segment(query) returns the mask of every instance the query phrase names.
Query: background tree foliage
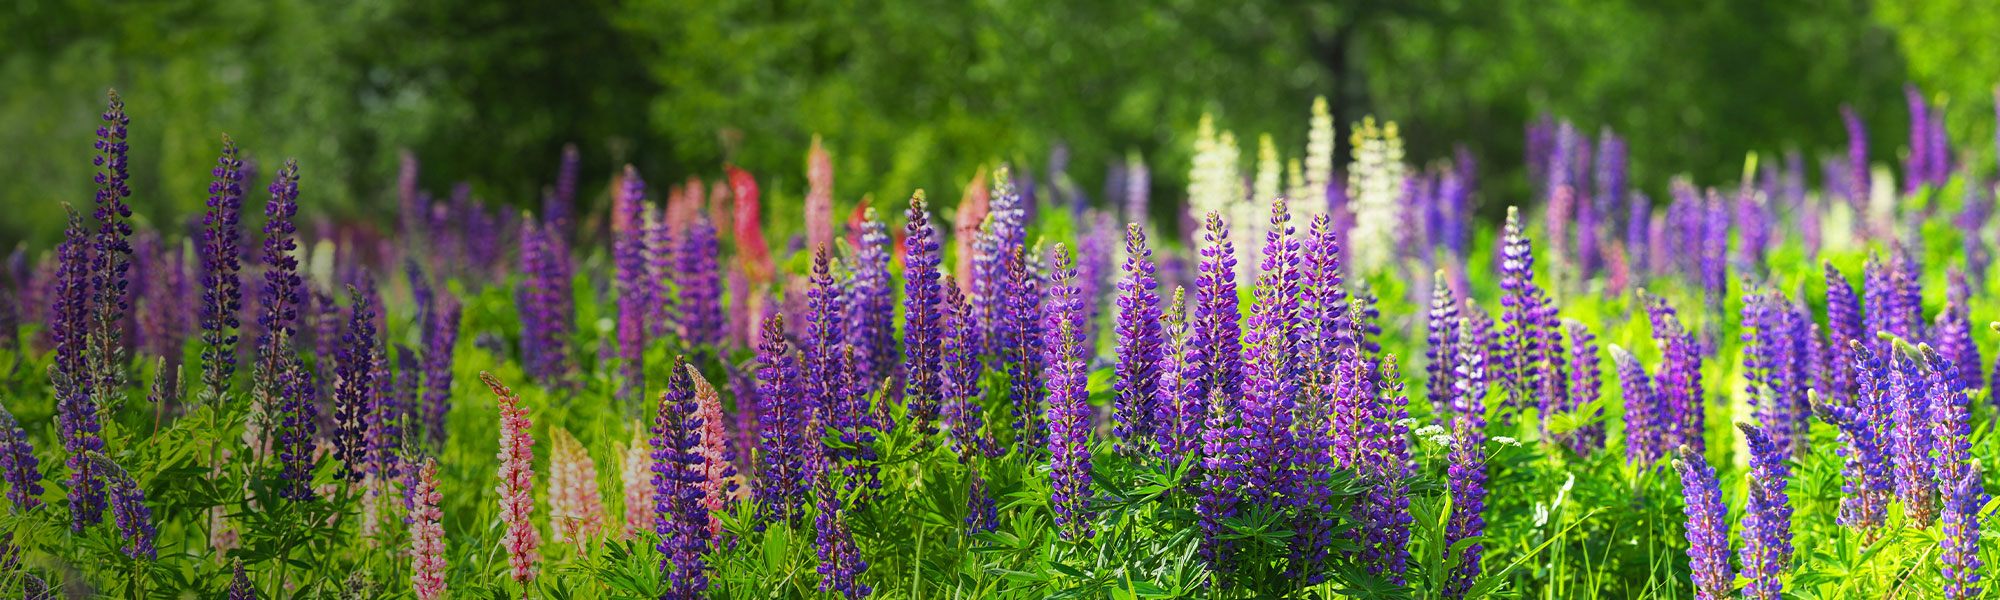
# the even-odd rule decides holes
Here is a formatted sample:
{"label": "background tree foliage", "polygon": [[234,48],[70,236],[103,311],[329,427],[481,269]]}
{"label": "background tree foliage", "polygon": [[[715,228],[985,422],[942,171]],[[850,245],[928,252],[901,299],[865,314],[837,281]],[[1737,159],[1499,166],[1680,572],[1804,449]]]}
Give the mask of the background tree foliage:
{"label": "background tree foliage", "polygon": [[[553,175],[560,145],[578,142],[591,175],[633,161],[656,182],[716,173],[726,160],[764,176],[773,202],[790,202],[803,190],[803,150],[817,132],[835,154],[839,198],[899,198],[918,186],[949,200],[980,164],[1002,159],[1043,171],[1053,146],[1066,144],[1080,189],[1101,190],[1104,164],[1136,150],[1154,164],[1156,197],[1179,196],[1194,124],[1205,111],[1246,140],[1271,132],[1288,155],[1302,150],[1306,110],[1315,94],[1329,96],[1341,127],[1369,113],[1402,121],[1416,161],[1440,156],[1464,141],[1491,167],[1484,195],[1490,208],[1526,192],[1519,173],[1523,126],[1541,112],[1568,116],[1587,129],[1611,126],[1631,139],[1635,184],[1658,189],[1677,171],[1718,182],[1738,174],[1745,150],[1833,150],[1844,141],[1836,107],[1850,101],[1869,117],[1877,160],[1893,160],[1905,122],[1899,85],[1911,79],[1950,102],[1952,133],[1967,146],[1991,132],[1995,16],[1972,3],[1873,3],[1860,0],[1338,0],[1330,2],[1159,0],[1106,3],[1047,0],[613,0],[503,2],[378,0],[231,3],[202,0],[16,0],[0,12],[0,143],[13,150],[0,165],[0,243],[57,234],[61,201],[83,203],[90,197],[90,136],[105,88],[118,88],[132,112],[136,201],[143,216],[179,214],[201,204],[220,133],[230,133],[271,171],[286,156],[302,162],[309,205],[337,217],[375,217],[390,205],[399,149],[422,156],[424,187],[441,192],[462,179],[491,201],[530,206]],[[603,176],[585,190],[601,196]]]}

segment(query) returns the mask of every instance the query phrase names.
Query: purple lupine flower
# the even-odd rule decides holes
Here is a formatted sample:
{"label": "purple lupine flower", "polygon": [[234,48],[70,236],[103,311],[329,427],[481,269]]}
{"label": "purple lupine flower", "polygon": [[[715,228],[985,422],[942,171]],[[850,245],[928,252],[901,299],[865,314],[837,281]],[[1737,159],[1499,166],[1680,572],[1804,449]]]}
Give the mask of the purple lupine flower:
{"label": "purple lupine flower", "polygon": [[1200,428],[1201,443],[1199,476],[1195,511],[1202,536],[1197,554],[1216,576],[1213,580],[1218,589],[1226,585],[1225,581],[1234,570],[1236,543],[1225,537],[1234,533],[1234,529],[1225,522],[1237,516],[1240,498],[1250,457],[1249,434],[1233,401],[1219,388],[1207,388],[1205,424]]}
{"label": "purple lupine flower", "polygon": [[[1574,413],[1588,408],[1597,403],[1601,385],[1601,371],[1596,338],[1582,322],[1565,319],[1563,324],[1569,343],[1569,355],[1572,362],[1566,397],[1565,412]],[[1577,415],[1582,424],[1564,435],[1569,447],[1579,456],[1587,456],[1604,447],[1605,431],[1600,419],[1604,410],[1599,406],[1589,415]]]}
{"label": "purple lupine flower", "polygon": [[1893,425],[1889,431],[1897,497],[1902,501],[1907,518],[1919,528],[1926,528],[1937,519],[1937,487],[1932,453],[1936,445],[1936,431],[1931,403],[1935,394],[1929,389],[1934,385],[1948,385],[1942,378],[1932,379],[1914,349],[1898,340],[1893,354],[1887,394],[1893,411]]}
{"label": "purple lupine flower", "polygon": [[1705,452],[1705,395],[1701,380],[1701,357],[1696,337],[1682,326],[1674,309],[1661,297],[1642,292],[1655,340],[1664,355],[1664,361],[1655,384],[1659,409],[1656,415],[1660,417],[1661,449],[1683,446],[1692,447],[1697,453]]}
{"label": "purple lupine flower", "polygon": [[1976,346],[1971,339],[1970,297],[1972,288],[1964,272],[1956,268],[1948,269],[1947,305],[1939,315],[1933,332],[1937,350],[1957,368],[1949,378],[1959,390],[1967,392],[1985,388],[1985,379],[1979,368],[1983,361]]}
{"label": "purple lupine flower", "polygon": [[553,194],[548,197],[543,209],[544,219],[566,244],[572,239],[573,231],[572,221],[577,193],[578,175],[580,163],[580,155],[575,144],[564,144]]}
{"label": "purple lupine flower", "polygon": [[1342,283],[1341,251],[1335,228],[1327,215],[1319,214],[1314,217],[1301,244],[1304,278],[1300,298],[1299,320],[1310,329],[1302,334],[1300,353],[1304,362],[1313,371],[1308,393],[1316,393],[1331,381],[1332,368],[1342,348],[1352,346],[1347,310],[1348,299]]}
{"label": "purple lupine flower", "polygon": [[1946,598],[1952,600],[1977,598],[1982,590],[1977,585],[1981,578],[1978,570],[1983,566],[1978,556],[1978,541],[1980,537],[1980,512],[1989,499],[1982,486],[1978,461],[1971,459],[1971,430],[1967,391],[1943,384],[1954,372],[1951,358],[1925,347],[1923,351],[1931,380],[1932,408],[1938,451],[1935,456],[1935,476],[1941,488],[1942,536],[1940,540]]}
{"label": "purple lupine flower", "polygon": [[678,232],[672,230],[663,209],[659,205],[639,200],[642,207],[640,234],[646,250],[644,262],[643,296],[649,300],[644,316],[644,328],[648,340],[664,338],[681,333],[672,329],[679,324],[673,296],[668,293],[669,288],[680,285],[675,267],[676,246],[674,237]]}
{"label": "purple lupine flower", "polygon": [[1126,187],[1123,191],[1124,197],[1124,217],[1126,221],[1140,223],[1144,226],[1150,223],[1150,211],[1149,207],[1151,178],[1149,170],[1142,156],[1136,153],[1128,153],[1125,174]]}
{"label": "purple lupine flower", "polygon": [[16,514],[33,509],[44,504],[41,500],[43,475],[39,470],[39,463],[33,453],[33,448],[26,434],[16,419],[4,406],[0,406],[0,480],[4,480],[8,487],[7,496],[12,506],[12,512]]}
{"label": "purple lupine flower", "polygon": [[784,320],[781,314],[771,314],[763,321],[757,355],[759,368],[757,372],[759,400],[757,462],[762,471],[754,488],[758,505],[759,528],[770,522],[791,520],[795,522],[803,514],[804,494],[804,450],[808,440],[805,424],[815,411],[808,408],[801,382],[800,357],[786,340]]}
{"label": "purple lupine flower", "polygon": [[1698,600],[1721,600],[1730,597],[1735,576],[1730,570],[1727,510],[1722,500],[1719,484],[1714,470],[1698,450],[1682,445],[1673,464],[1682,478],[1686,517],[1686,538],[1689,543],[1689,564]]}
{"label": "purple lupine flower", "polygon": [[1699,272],[1705,300],[1711,314],[1719,312],[1723,302],[1727,297],[1728,276],[1727,267],[1727,249],[1730,220],[1728,207],[1720,194],[1711,188],[1706,195],[1707,200],[1702,215],[1703,222],[1699,256],[1700,268]]}
{"label": "purple lupine flower", "polygon": [[1226,404],[1234,405],[1242,396],[1242,351],[1235,269],[1236,261],[1233,247],[1227,238],[1228,231],[1218,214],[1210,212],[1205,219],[1205,245],[1201,250],[1202,259],[1197,280],[1194,336],[1205,360],[1204,381],[1199,388],[1204,396],[1223,398]]}
{"label": "purple lupine flower", "polygon": [[130,239],[133,235],[132,210],[124,201],[130,195],[128,165],[129,145],[126,141],[130,118],[124,113],[124,104],[116,92],[110,91],[107,111],[101,115],[104,124],[97,128],[94,146],[99,153],[92,161],[101,171],[94,176],[98,186],[92,220],[100,224],[90,246],[91,275],[90,280],[92,317],[95,322],[93,377],[98,378],[98,393],[117,395],[122,394],[124,379],[123,348],[129,340],[131,323],[126,320],[127,301],[133,255]]}
{"label": "purple lupine flower", "polygon": [[[382,480],[394,480],[400,471],[400,456],[403,445],[402,437],[405,430],[405,412],[410,405],[405,403],[390,370],[387,348],[378,346],[371,354],[373,375],[369,376],[375,387],[372,397],[372,404],[365,410],[364,455],[367,462],[366,472]],[[379,303],[379,293],[374,300]]]}
{"label": "purple lupine flower", "polygon": [[1920,340],[1925,338],[1924,324],[1922,318],[1922,266],[1917,263],[1908,246],[1899,241],[1892,244],[1890,268],[1891,275],[1893,312],[1890,319],[1895,333],[1904,340]]}
{"label": "purple lupine flower", "polygon": [[1779,600],[1783,585],[1778,579],[1788,570],[1793,551],[1791,520],[1792,510],[1786,490],[1790,473],[1788,462],[1789,450],[1782,441],[1767,435],[1767,429],[1739,422],[1738,426],[1744,434],[1750,453],[1749,499],[1742,519],[1744,546],[1739,553],[1744,575],[1750,582],[1745,586],[1744,597],[1748,600]]}
{"label": "purple lupine flower", "polygon": [[1358,558],[1370,573],[1387,578],[1391,583],[1401,584],[1407,571],[1408,545],[1413,518],[1409,512],[1409,478],[1413,468],[1407,442],[1407,401],[1394,356],[1389,354],[1380,360],[1380,391],[1360,397],[1362,426],[1359,452],[1361,479],[1369,486],[1359,507],[1363,533]]}
{"label": "purple lupine flower", "polygon": [[100,433],[99,412],[100,406],[93,391],[97,384],[92,376],[90,350],[92,331],[89,298],[90,265],[87,233],[78,214],[69,209],[69,226],[57,251],[59,268],[54,279],[51,334],[55,347],[54,363],[50,367],[51,382],[57,402],[58,421],[71,478],[67,487],[72,517],[72,531],[79,533],[86,527],[102,521],[105,480],[84,457],[88,453],[102,450],[105,445]]}
{"label": "purple lupine flower", "polygon": [[247,575],[240,558],[233,561],[233,575],[228,590],[227,600],[258,600],[258,592]]}
{"label": "purple lupine flower", "polygon": [[[822,593],[837,592],[852,600],[872,594],[872,587],[857,582],[857,577],[868,569],[853,542],[850,528],[840,498],[839,486],[835,485],[832,469],[826,448],[814,435],[804,443],[804,470],[817,513],[814,519],[815,543],[819,564],[817,570],[820,576],[819,589]],[[814,418],[807,429],[814,432],[824,431],[823,424]]]}
{"label": "purple lupine flower", "polygon": [[[1459,542],[1485,533],[1484,513],[1487,477],[1483,451],[1485,444],[1484,364],[1477,345],[1468,337],[1461,339],[1453,357],[1454,388],[1451,393],[1451,403],[1448,407],[1452,441],[1447,472],[1447,485],[1451,498],[1453,509],[1446,526],[1446,560],[1452,564],[1450,577],[1443,591],[1443,598],[1462,598],[1482,572],[1483,544],[1472,544],[1453,556],[1449,550]],[[1462,318],[1455,328],[1466,328],[1472,326]],[[1619,352],[1614,345],[1614,356]]]}
{"label": "purple lupine flower", "polygon": [[644,233],[644,206],[645,184],[634,167],[627,165],[622,178],[623,187],[615,194],[612,224],[614,276],[617,322],[616,332],[617,357],[621,366],[618,398],[627,408],[627,412],[642,401],[645,389],[643,359],[648,327],[645,320],[655,300],[648,295],[652,288],[647,282],[649,275],[646,261],[650,253]]}
{"label": "purple lupine flower", "polygon": [[264,261],[268,268],[260,295],[261,304],[257,390],[264,411],[277,416],[276,433],[273,449],[281,455],[281,496],[298,501],[310,500],[314,495],[310,487],[312,442],[316,431],[317,409],[311,397],[314,390],[309,372],[305,371],[293,349],[300,323],[300,305],[305,286],[299,274],[294,219],[298,210],[298,173],[296,159],[290,159],[270,186],[271,199],[266,207]]}
{"label": "purple lupine flower", "polygon": [[1459,321],[1457,303],[1450,288],[1445,284],[1443,271],[1438,269],[1433,278],[1433,293],[1427,317],[1426,357],[1427,389],[1434,414],[1443,415],[1452,401],[1456,388],[1455,376],[1458,360],[1455,353],[1460,345]]}
{"label": "purple lupine flower", "polygon": [[522,352],[525,371],[546,384],[559,385],[568,370],[568,324],[574,320],[568,308],[571,294],[571,283],[563,265],[567,259],[559,254],[567,251],[561,247],[560,232],[552,225],[543,225],[530,213],[522,221],[519,251],[524,280],[518,291],[523,297],[519,307],[522,319]]}
{"label": "purple lupine flower", "polygon": [[334,355],[336,364],[335,411],[335,428],[331,436],[334,442],[336,460],[340,462],[343,475],[353,482],[360,479],[367,461],[366,437],[370,409],[376,404],[376,345],[375,316],[369,305],[369,298],[374,295],[373,281],[364,274],[359,287],[349,286],[351,316]]}
{"label": "purple lupine flower", "polygon": [[908,413],[918,435],[927,438],[933,431],[943,398],[941,378],[945,359],[942,353],[948,336],[956,334],[945,331],[945,287],[940,270],[942,262],[938,233],[932,224],[927,201],[921,189],[911,197],[906,216],[904,255],[905,280],[904,285],[904,395]]}
{"label": "purple lupine flower", "polygon": [[1136,222],[1127,225],[1125,275],[1118,283],[1116,326],[1118,360],[1114,384],[1116,425],[1114,431],[1121,452],[1133,453],[1149,440],[1157,440],[1161,410],[1162,328],[1155,270],[1142,225]]}
{"label": "purple lupine flower", "polygon": [[1293,467],[1300,473],[1295,476],[1293,527],[1295,534],[1287,577],[1309,586],[1322,582],[1325,578],[1323,565],[1331,552],[1338,520],[1327,511],[1309,508],[1328,506],[1332,495],[1333,473],[1337,466],[1334,454],[1338,433],[1334,429],[1338,411],[1336,396],[1349,381],[1319,383],[1316,376],[1303,382],[1306,388],[1299,398]]}
{"label": "purple lupine flower", "polygon": [[1825,369],[1832,374],[1833,385],[1823,391],[1837,404],[1853,405],[1857,386],[1850,366],[1857,364],[1851,349],[1851,342],[1869,343],[1873,340],[1868,336],[1859,299],[1844,275],[1829,263],[1822,263],[1827,291],[1827,314],[1830,356],[1835,360]]}
{"label": "purple lupine flower", "polygon": [[1758,435],[1767,435],[1783,458],[1789,458],[1805,433],[1800,401],[1805,382],[1799,364],[1804,351],[1800,342],[1801,332],[1789,302],[1780,293],[1752,290],[1745,294],[1742,323],[1746,330],[1741,337],[1744,342],[1744,368],[1748,385],[1747,391],[1758,422],[1763,426]]}
{"label": "purple lupine flower", "polygon": [[681,331],[688,343],[695,345],[718,346],[723,342],[723,314],[721,304],[721,284],[718,262],[718,248],[715,227],[705,218],[697,217],[681,237],[679,250],[675,253],[678,290],[677,304]]}
{"label": "purple lupine flower", "polygon": [[1909,152],[1904,161],[1905,195],[1914,195],[1922,186],[1931,183],[1929,170],[1930,160],[1929,153],[1930,147],[1928,127],[1931,121],[1929,114],[1929,106],[1914,83],[1906,83],[1904,90],[1909,112]]}
{"label": "purple lupine flower", "polygon": [[1871,184],[1868,161],[1867,132],[1857,113],[1850,106],[1843,104],[1841,108],[1842,119],[1848,135],[1848,145],[1846,185],[1846,198],[1854,216],[1853,223],[1855,233],[1864,240],[1869,237],[1870,228],[1868,220]]}
{"label": "purple lupine flower", "polygon": [[93,451],[86,456],[96,470],[104,475],[109,481],[107,493],[114,522],[125,544],[121,550],[130,558],[150,561],[157,559],[157,550],[154,544],[157,534],[150,510],[145,504],[145,495],[131,475],[123,468],[104,455]]}
{"label": "purple lupine flower", "polygon": [[437,298],[429,314],[422,339],[424,346],[422,357],[423,382],[421,419],[424,426],[425,439],[434,448],[443,449],[447,434],[446,419],[451,407],[451,389],[453,381],[454,350],[459,336],[459,324],[462,308],[456,297],[447,291]]}
{"label": "purple lupine flower", "polygon": [[1765,257],[1771,242],[1772,209],[1769,205],[1772,200],[1770,194],[1750,186],[1744,186],[1735,193],[1735,223],[1737,227],[1738,245],[1737,252],[1739,265],[1756,273],[1762,273],[1765,266]]}
{"label": "purple lupine flower", "polygon": [[1162,357],[1160,381],[1155,401],[1155,437],[1158,447],[1158,455],[1169,465],[1177,467],[1186,459],[1199,459],[1203,425],[1209,414],[1205,389],[1205,354],[1195,339],[1186,309],[1186,293],[1184,288],[1176,287],[1165,313],[1166,348]]}
{"label": "purple lupine flower", "polygon": [[870,411],[871,399],[879,383],[858,368],[858,350],[853,344],[842,344],[840,348],[837,391],[822,409],[822,418],[842,443],[842,447],[833,450],[832,455],[841,465],[846,481],[846,491],[851,492],[865,484],[870,492],[856,499],[857,504],[865,505],[871,495],[881,489],[875,431],[886,429],[880,424],[884,414]]}
{"label": "purple lupine flower", "polygon": [[848,292],[844,297],[847,311],[845,339],[856,348],[857,372],[869,378],[871,389],[894,372],[900,357],[894,333],[894,295],[889,272],[892,241],[876,212],[871,207],[865,213],[848,283]]}
{"label": "purple lupine flower", "polygon": [[1272,501],[1295,492],[1291,464],[1294,459],[1292,433],[1301,369],[1297,354],[1299,307],[1299,244],[1292,229],[1283,196],[1272,202],[1269,225],[1263,248],[1259,276],[1255,284],[1247,334],[1243,342],[1249,388],[1241,401],[1250,433],[1253,456],[1249,483],[1255,491],[1247,496],[1252,503],[1272,507]]}
{"label": "purple lupine flower", "polygon": [[805,405],[813,418],[827,425],[836,425],[828,412],[837,410],[844,388],[846,363],[842,359],[842,350],[849,345],[845,332],[845,314],[842,289],[834,277],[828,248],[820,247],[813,250],[813,257],[805,329],[800,343]]}
{"label": "purple lupine flower", "polygon": [[979,399],[982,366],[979,355],[981,330],[970,307],[955,285],[944,285],[944,300],[942,310],[944,334],[942,338],[940,390],[943,399],[942,416],[962,462],[968,460],[976,453],[992,453],[992,443],[982,432],[985,424]]}
{"label": "purple lupine flower", "polygon": [[1851,406],[1814,401],[1815,411],[1821,419],[1839,428],[1840,454],[1845,460],[1843,474],[1845,479],[1839,521],[1843,525],[1861,530],[1872,539],[1886,522],[1888,503],[1895,490],[1891,475],[1890,434],[1892,411],[1886,388],[1888,367],[1861,341],[1849,341],[1858,391]]}
{"label": "purple lupine flower", "polygon": [[1084,310],[1075,267],[1059,243],[1052,252],[1051,292],[1044,319],[1044,381],[1047,387],[1048,450],[1052,458],[1051,475],[1052,505],[1056,525],[1064,539],[1075,540],[1093,537],[1090,490],[1092,473],[1090,446],[1091,411],[1086,392],[1086,358],[1082,346]]}
{"label": "purple lupine flower", "polygon": [[[1501,279],[1503,312],[1500,321],[1503,330],[1496,349],[1501,364],[1496,374],[1507,390],[1505,405],[1511,411],[1521,410],[1531,395],[1540,391],[1540,379],[1544,372],[1536,363],[1543,340],[1539,315],[1543,302],[1541,289],[1534,284],[1532,243],[1526,235],[1517,207],[1510,207],[1501,238]],[[1513,415],[1503,411],[1502,423],[1512,423]]]}
{"label": "purple lupine flower", "polygon": [[702,419],[697,417],[694,384],[684,361],[676,356],[664,391],[660,395],[658,409],[650,431],[655,532],[659,540],[656,547],[663,555],[658,567],[664,573],[668,589],[662,598],[673,600],[699,600],[706,596],[708,567],[705,556],[711,542],[709,524],[711,516],[702,502],[705,494],[701,487],[705,479],[704,459],[700,454]]}
{"label": "purple lupine flower", "polygon": [[[1617,135],[1607,126],[1600,130],[1593,173],[1593,205],[1608,219],[1619,210],[1627,206],[1627,153],[1625,140]],[[1607,221],[1616,227],[1615,221]]]}
{"label": "purple lupine flower", "polygon": [[968,507],[965,523],[969,533],[976,533],[992,531],[998,528],[997,506],[987,489],[987,482],[974,471],[971,476],[968,492]]}
{"label": "purple lupine flower", "polygon": [[1041,419],[1045,390],[1042,379],[1044,371],[1043,354],[1037,346],[1043,336],[1043,325],[1038,317],[1041,313],[1042,287],[1035,269],[1028,264],[1030,258],[1022,251],[1016,251],[1006,257],[1004,269],[1005,313],[1001,319],[1006,323],[999,332],[1010,339],[1001,346],[1005,352],[1002,356],[1009,376],[1009,391],[1016,445],[1022,448],[1037,449],[1046,447],[1045,430]]}
{"label": "purple lupine flower", "polygon": [[1545,112],[1527,126],[1525,143],[1530,183],[1537,195],[1545,194],[1549,186],[1550,169],[1555,166],[1552,156],[1556,142],[1556,125],[1553,117]]}

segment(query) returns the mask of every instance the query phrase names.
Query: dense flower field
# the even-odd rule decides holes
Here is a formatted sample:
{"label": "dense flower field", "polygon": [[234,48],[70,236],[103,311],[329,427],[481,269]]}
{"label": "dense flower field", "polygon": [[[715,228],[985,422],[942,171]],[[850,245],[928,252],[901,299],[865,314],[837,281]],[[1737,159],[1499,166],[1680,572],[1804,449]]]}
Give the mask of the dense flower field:
{"label": "dense flower field", "polygon": [[[630,167],[607,177],[608,202],[581,202],[577,151],[565,151],[538,211],[499,210],[460,187],[441,200],[417,188],[418,159],[407,155],[393,223],[313,221],[313,169],[289,160],[269,176],[223,136],[205,211],[182,222],[141,223],[126,168],[128,116],[114,93],[97,134],[98,196],[75,206],[62,244],[13,252],[0,305],[0,465],[8,508],[0,518],[0,591],[12,596],[207,598],[1100,598],[1987,598],[1995,516],[1991,339],[1993,182],[1946,143],[1940,114],[1913,88],[1908,144],[1870,144],[1854,113],[1844,114],[1852,145],[1810,172],[1804,155],[1749,156],[1742,180],[1708,188],[1677,178],[1658,203],[1626,183],[1626,141],[1548,118],[1528,125],[1530,199],[1482,197],[1482,169],[1469,148],[1424,167],[1409,164],[1395,123],[1354,123],[1338,178],[1335,123],[1315,105],[1301,158],[1285,162],[1267,135],[1247,161],[1232,134],[1202,121],[1186,195],[1154,190],[1143,160],[1114,165],[1100,199],[1073,185],[1059,149],[1047,168],[981,171],[948,211],[918,190],[905,202],[864,203],[836,219],[831,157],[814,141],[804,198],[761,202],[757,176],[730,166],[717,181],[654,182]],[[1476,218],[1478,205],[1516,204],[1497,228]]]}

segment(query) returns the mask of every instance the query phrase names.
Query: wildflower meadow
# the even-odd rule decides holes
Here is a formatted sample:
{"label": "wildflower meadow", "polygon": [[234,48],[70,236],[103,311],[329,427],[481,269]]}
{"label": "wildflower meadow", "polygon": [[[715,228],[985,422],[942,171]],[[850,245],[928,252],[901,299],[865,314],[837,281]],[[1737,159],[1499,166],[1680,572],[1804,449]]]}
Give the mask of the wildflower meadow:
{"label": "wildflower meadow", "polygon": [[[12,248],[0,288],[0,595],[30,598],[664,598],[856,598],[1969,599],[2000,597],[1987,579],[2000,555],[1995,386],[2000,380],[2000,283],[1992,280],[1996,180],[1984,150],[1952,145],[1936,99],[1910,86],[1905,132],[1868,131],[1856,109],[1821,115],[1845,148],[1745,155],[1740,178],[1637,186],[1626,177],[1640,144],[1551,115],[1523,124],[1526,164],[1493,164],[1469,144],[1435,157],[1406,153],[1407,122],[1336,122],[1324,101],[1296,108],[1304,147],[1238,136],[1216,117],[1172,125],[1193,130],[1187,189],[1164,189],[1141,154],[1108,164],[1103,191],[1082,189],[1065,161],[992,160],[969,177],[890,197],[836,197],[834,155],[838,138],[778,150],[803,157],[804,190],[768,189],[774,176],[723,164],[683,181],[655,178],[633,166],[590,173],[577,146],[549,157],[540,198],[481,198],[470,186],[425,190],[422,155],[403,153],[399,184],[375,197],[372,218],[321,217],[315,164],[266,154],[214,131],[205,209],[160,221],[128,171],[146,110],[108,94],[92,148],[44,148],[95,165],[95,198],[58,199],[68,218],[57,245]],[[1525,196],[1483,181],[1523,177]]]}

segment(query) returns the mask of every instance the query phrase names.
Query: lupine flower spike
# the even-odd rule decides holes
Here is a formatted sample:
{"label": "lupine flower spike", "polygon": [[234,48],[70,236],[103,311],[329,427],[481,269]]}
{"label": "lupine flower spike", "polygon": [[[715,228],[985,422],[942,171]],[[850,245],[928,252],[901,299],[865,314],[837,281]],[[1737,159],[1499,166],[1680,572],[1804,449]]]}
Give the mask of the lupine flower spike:
{"label": "lupine flower spike", "polygon": [[445,560],[445,545],[440,507],[442,500],[435,461],[427,458],[418,471],[418,480],[411,497],[413,507],[410,514],[411,530],[411,578],[413,591],[418,600],[442,600],[447,594],[448,566]]}
{"label": "lupine flower spike", "polygon": [[508,553],[512,579],[523,588],[524,596],[534,578],[540,537],[532,519],[534,475],[533,471],[534,441],[526,408],[520,405],[520,398],[496,377],[482,370],[479,377],[498,399],[500,411],[499,484],[494,491],[499,494],[500,518],[505,526],[503,545]]}

